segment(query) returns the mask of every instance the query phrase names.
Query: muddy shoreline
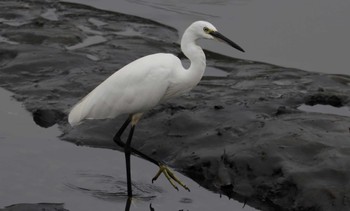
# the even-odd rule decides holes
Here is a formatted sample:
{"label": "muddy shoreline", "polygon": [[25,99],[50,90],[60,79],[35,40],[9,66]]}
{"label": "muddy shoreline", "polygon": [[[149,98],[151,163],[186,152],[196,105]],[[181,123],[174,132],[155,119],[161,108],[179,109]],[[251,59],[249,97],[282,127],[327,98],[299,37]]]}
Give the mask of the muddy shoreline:
{"label": "muddy shoreline", "polygon": [[[350,173],[350,156],[349,117],[327,114],[301,112],[296,108],[302,104],[329,104],[337,107],[349,106],[350,76],[314,73],[257,62],[241,60],[206,52],[209,67],[226,72],[228,76],[222,77],[208,76],[190,93],[159,106],[146,114],[135,132],[134,148],[163,161],[192,178],[203,186],[263,210],[348,210],[350,205],[349,185]],[[159,52],[168,52],[181,56],[176,29],[138,17],[104,11],[80,5],[47,1],[1,1],[0,5],[4,12],[0,14],[0,82],[2,87],[16,93],[15,98],[24,103],[26,109],[33,113],[35,121],[45,127],[57,123],[62,131],[61,139],[80,145],[116,149],[111,138],[125,117],[120,117],[114,120],[92,121],[73,129],[67,123],[66,115],[73,104],[116,70],[135,59],[148,54]]]}

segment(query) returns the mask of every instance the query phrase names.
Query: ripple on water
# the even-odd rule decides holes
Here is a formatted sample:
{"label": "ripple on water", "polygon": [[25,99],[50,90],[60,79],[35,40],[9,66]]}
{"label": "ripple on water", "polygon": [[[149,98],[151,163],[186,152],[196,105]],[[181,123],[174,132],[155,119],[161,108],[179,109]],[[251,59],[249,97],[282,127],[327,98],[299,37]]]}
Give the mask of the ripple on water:
{"label": "ripple on water", "polygon": [[[124,177],[116,177],[108,175],[98,174],[86,172],[84,173],[79,173],[76,178],[76,180],[68,183],[66,183],[66,187],[72,190],[87,194],[99,199],[110,201],[122,201],[124,202],[127,197],[127,184]],[[150,201],[155,198],[158,194],[162,192],[160,188],[149,183],[144,183],[136,181],[137,182],[133,182],[133,191],[134,197],[140,200],[145,201]]]}

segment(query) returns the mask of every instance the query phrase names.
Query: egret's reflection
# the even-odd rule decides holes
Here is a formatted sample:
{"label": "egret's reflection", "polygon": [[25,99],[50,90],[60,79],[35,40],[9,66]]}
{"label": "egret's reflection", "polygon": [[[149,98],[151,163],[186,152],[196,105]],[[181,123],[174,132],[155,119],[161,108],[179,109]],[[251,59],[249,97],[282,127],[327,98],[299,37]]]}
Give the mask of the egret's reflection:
{"label": "egret's reflection", "polygon": [[125,211],[129,211],[130,210],[131,200],[132,202],[132,197],[128,197],[126,202]]}
{"label": "egret's reflection", "polygon": [[[132,203],[132,197],[128,197],[126,201],[125,211],[130,211],[131,201]],[[155,211],[155,210],[152,206],[152,204],[150,204],[149,207],[150,211]]]}

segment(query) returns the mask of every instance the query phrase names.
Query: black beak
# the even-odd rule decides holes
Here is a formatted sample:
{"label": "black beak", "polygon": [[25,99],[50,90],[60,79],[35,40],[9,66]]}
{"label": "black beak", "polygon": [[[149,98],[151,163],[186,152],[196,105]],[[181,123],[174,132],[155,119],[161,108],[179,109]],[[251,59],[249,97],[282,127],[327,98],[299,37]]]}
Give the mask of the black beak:
{"label": "black beak", "polygon": [[241,47],[226,37],[220,33],[216,31],[211,31],[213,32],[209,32],[209,34],[218,39],[225,42],[236,49],[242,52],[245,52]]}

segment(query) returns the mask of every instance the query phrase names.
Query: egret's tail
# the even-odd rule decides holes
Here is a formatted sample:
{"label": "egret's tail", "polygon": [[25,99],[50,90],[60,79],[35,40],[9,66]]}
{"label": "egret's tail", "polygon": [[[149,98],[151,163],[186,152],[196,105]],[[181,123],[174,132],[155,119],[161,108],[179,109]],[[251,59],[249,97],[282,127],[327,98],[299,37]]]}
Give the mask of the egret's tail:
{"label": "egret's tail", "polygon": [[69,124],[73,127],[80,124],[84,118],[84,114],[83,116],[81,101],[80,103],[76,104],[70,112],[68,116],[68,120]]}

